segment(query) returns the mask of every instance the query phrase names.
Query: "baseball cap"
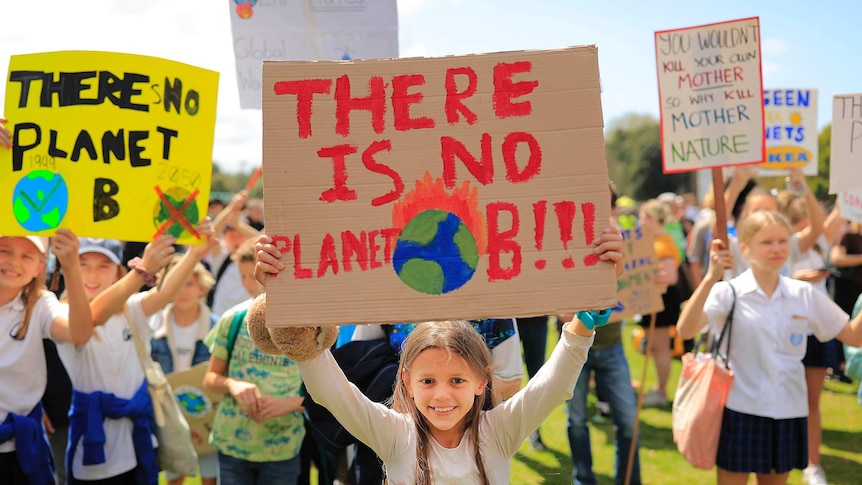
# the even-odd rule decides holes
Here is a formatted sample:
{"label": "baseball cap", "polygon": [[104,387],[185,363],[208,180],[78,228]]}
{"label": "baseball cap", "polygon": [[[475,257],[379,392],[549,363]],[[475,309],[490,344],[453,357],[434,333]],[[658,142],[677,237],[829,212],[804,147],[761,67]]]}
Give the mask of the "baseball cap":
{"label": "baseball cap", "polygon": [[40,253],[45,254],[48,246],[48,237],[32,236],[4,236],[0,235],[0,237],[23,237],[32,243],[38,249]]}
{"label": "baseball cap", "polygon": [[79,238],[80,244],[79,255],[90,253],[97,253],[102,254],[110,259],[115,264],[121,264],[122,258],[122,251],[120,241],[113,239],[91,238]]}

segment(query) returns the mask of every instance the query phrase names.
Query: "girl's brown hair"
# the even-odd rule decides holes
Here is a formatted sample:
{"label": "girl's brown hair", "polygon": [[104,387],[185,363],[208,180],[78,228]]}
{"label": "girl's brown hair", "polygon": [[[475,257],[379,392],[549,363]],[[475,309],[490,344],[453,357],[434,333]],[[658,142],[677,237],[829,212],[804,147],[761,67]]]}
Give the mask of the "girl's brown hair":
{"label": "girl's brown hair", "polygon": [[481,412],[492,408],[495,404],[492,391],[491,355],[483,338],[468,321],[442,321],[440,322],[426,322],[418,325],[403,343],[393,399],[392,408],[397,411],[412,416],[417,432],[417,452],[416,485],[431,485],[433,481],[433,472],[430,467],[429,454],[429,425],[412,400],[402,375],[409,372],[413,362],[422,351],[431,348],[443,350],[450,354],[462,357],[480,380],[484,379],[488,383],[483,394],[474,397],[474,404],[465,417],[465,424],[471,438],[473,455],[479,472],[482,485],[490,485],[480,451],[479,435],[478,428]]}

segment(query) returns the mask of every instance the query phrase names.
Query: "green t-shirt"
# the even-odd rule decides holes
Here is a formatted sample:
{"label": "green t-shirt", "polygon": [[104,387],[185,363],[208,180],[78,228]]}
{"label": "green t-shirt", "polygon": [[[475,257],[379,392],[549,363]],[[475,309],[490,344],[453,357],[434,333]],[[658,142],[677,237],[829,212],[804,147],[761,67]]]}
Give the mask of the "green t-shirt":
{"label": "green t-shirt", "polygon": [[596,333],[594,342],[591,348],[593,349],[600,350],[610,347],[621,342],[621,336],[622,322],[617,322],[613,323],[610,323],[604,326],[594,328]]}
{"label": "green t-shirt", "polygon": [[[296,412],[259,423],[243,415],[234,397],[228,393],[218,405],[209,442],[224,455],[253,462],[267,462],[288,460],[298,456],[305,433],[302,413]],[[261,394],[279,397],[299,397],[302,383],[299,369],[295,362],[283,356],[275,356],[262,352],[255,347],[244,322],[239,331],[228,368],[228,377],[256,384]],[[235,313],[250,306],[251,299],[228,310],[219,320],[209,338],[210,351],[213,356],[226,360],[229,329]]]}

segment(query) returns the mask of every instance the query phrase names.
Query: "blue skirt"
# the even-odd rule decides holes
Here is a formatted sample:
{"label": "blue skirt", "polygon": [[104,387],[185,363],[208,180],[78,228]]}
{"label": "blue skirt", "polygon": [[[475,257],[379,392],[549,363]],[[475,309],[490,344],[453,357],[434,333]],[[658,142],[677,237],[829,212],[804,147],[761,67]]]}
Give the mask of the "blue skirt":
{"label": "blue skirt", "polygon": [[807,341],[807,349],[806,354],[802,361],[805,367],[829,368],[838,369],[840,365],[843,355],[843,347],[840,341],[833,339],[829,341],[821,343],[815,336],[809,335]]}
{"label": "blue skirt", "polygon": [[717,466],[731,472],[768,474],[773,472],[779,474],[786,473],[794,469],[804,469],[808,463],[807,434],[807,418],[775,419],[739,413],[726,408],[724,412],[718,448]]}

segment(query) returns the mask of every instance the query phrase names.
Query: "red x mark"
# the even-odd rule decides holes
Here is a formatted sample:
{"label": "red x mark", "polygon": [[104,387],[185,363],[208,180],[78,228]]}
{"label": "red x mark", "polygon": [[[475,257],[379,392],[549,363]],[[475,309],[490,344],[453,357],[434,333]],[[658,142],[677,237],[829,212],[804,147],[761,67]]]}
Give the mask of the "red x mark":
{"label": "red x mark", "polygon": [[155,190],[170,213],[170,217],[164,222],[153,237],[155,239],[161,235],[175,222],[179,223],[186,230],[192,234],[197,238],[201,238],[199,234],[191,224],[189,220],[183,215],[183,212],[197,196],[199,192],[196,188],[179,208],[174,207],[162,191],[160,187],[156,186]]}

